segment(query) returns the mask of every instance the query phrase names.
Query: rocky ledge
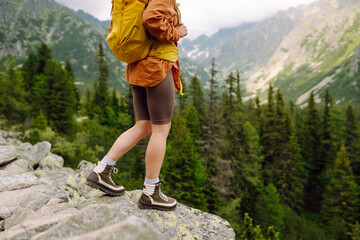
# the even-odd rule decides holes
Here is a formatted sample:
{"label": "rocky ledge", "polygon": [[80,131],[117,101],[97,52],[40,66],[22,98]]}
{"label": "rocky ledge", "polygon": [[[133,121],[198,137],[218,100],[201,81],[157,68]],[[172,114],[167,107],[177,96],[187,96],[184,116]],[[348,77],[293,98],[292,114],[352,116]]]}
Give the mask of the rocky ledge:
{"label": "rocky ledge", "polygon": [[34,145],[17,141],[14,133],[0,131],[0,239],[121,239],[125,240],[136,239],[208,239],[214,240],[235,239],[235,234],[229,223],[218,216],[179,204],[175,211],[166,212],[155,210],[140,210],[136,204],[142,190],[126,191],[125,195],[118,197],[112,197],[105,194],[84,184],[85,179],[95,165],[84,160],[80,162],[76,170],[62,166],[64,162],[62,157],[51,153],[51,144],[47,142],[41,142]]}

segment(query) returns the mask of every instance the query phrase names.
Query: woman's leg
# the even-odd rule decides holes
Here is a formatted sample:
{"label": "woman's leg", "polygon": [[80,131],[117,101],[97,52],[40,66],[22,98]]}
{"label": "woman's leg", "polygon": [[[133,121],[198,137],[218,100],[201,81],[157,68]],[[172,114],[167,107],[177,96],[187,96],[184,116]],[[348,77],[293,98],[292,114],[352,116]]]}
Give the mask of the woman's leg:
{"label": "woman's leg", "polygon": [[165,154],[167,137],[170,129],[171,123],[159,125],[156,124],[152,124],[152,134],[149,141],[145,157],[146,171],[146,179],[155,179],[159,177],[159,175]]}
{"label": "woman's leg", "polygon": [[114,143],[110,150],[109,151],[106,155],[108,157],[114,161],[116,161],[115,162],[132,148],[141,140],[150,134],[152,130],[151,124],[150,120],[139,120],[141,121],[137,121],[135,125],[131,128],[120,135]]}
{"label": "woman's leg", "polygon": [[146,179],[154,179],[158,178],[164,157],[166,149],[166,142],[169,132],[171,124],[171,120],[174,106],[175,97],[174,84],[173,73],[171,69],[165,79],[161,83],[154,87],[150,88],[146,88],[147,102],[150,117],[152,124],[152,133],[147,149],[145,157],[146,169]]}
{"label": "woman's leg", "polygon": [[126,153],[140,141],[151,133],[151,126],[150,117],[148,112],[147,103],[146,88],[140,86],[132,85],[131,86],[133,98],[133,105],[136,117],[136,124],[131,128],[119,136],[109,151],[106,156],[116,162],[116,161]]}

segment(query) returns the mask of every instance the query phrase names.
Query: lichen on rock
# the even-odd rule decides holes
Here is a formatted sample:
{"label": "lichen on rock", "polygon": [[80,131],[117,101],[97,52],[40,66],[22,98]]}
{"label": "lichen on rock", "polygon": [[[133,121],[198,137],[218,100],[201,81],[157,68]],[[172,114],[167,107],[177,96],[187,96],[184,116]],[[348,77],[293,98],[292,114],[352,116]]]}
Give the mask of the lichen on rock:
{"label": "lichen on rock", "polygon": [[8,139],[16,134],[10,134],[0,130],[0,153],[7,153],[0,156],[0,239],[103,239],[107,240],[114,239],[139,239],[167,240],[172,239],[205,239],[218,240],[235,239],[235,233],[227,221],[215,215],[191,208],[180,203],[174,211],[166,212],[155,210],[142,210],[137,207],[137,202],[141,194],[141,190],[126,191],[124,195],[119,197],[113,197],[105,194],[84,184],[87,177],[95,165],[84,160],[80,162],[76,170],[65,167],[63,157],[50,153],[51,143],[43,142],[33,145]]}

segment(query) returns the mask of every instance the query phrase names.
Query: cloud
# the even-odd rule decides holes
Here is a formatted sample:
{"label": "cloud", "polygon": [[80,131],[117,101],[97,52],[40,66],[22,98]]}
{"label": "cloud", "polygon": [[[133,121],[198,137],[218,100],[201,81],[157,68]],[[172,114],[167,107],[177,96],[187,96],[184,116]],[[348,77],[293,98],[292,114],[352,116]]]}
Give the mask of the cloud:
{"label": "cloud", "polygon": [[[259,21],[271,16],[280,10],[285,10],[290,7],[294,7],[300,4],[308,4],[315,1],[313,0],[255,0],[251,1],[239,0],[177,0],[181,4],[180,9],[182,13],[182,17],[183,23],[187,26],[189,34],[188,37],[193,39],[202,34],[210,35],[216,32],[221,28],[225,28],[237,26],[244,22],[255,21]],[[56,0],[56,1],[65,5],[75,10],[81,9],[93,15],[101,20],[106,20],[110,18],[111,0]]]}

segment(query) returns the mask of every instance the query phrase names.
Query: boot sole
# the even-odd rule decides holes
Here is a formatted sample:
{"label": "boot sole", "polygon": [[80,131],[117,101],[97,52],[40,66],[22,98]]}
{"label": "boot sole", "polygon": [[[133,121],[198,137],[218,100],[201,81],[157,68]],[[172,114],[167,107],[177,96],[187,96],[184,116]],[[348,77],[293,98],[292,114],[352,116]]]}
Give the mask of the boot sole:
{"label": "boot sole", "polygon": [[87,179],[85,183],[87,185],[91,187],[99,190],[107,194],[114,196],[120,196],[125,194],[125,190],[121,192],[116,193],[101,185],[100,185],[97,183]]}
{"label": "boot sole", "polygon": [[177,203],[175,206],[171,207],[166,207],[154,205],[148,205],[143,203],[142,204],[140,200],[139,200],[137,204],[137,206],[141,209],[154,209],[164,211],[171,211],[176,209],[177,205]]}

